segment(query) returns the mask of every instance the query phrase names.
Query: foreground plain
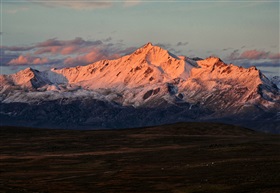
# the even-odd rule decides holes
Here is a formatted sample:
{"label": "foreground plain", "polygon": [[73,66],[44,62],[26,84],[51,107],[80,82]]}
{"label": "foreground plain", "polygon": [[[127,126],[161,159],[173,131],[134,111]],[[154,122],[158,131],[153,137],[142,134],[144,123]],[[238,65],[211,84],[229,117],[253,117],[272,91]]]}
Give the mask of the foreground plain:
{"label": "foreground plain", "polygon": [[28,192],[53,193],[75,192],[80,193],[84,192],[103,193],[148,193],[152,192],[191,193],[219,193],[223,192],[232,193],[236,192],[243,193],[280,193],[280,136],[258,133],[247,129],[229,125],[214,123],[179,123],[177,124],[146,128],[115,130],[83,131],[73,130],[55,130],[9,127],[0,127],[0,193],[24,193]]}

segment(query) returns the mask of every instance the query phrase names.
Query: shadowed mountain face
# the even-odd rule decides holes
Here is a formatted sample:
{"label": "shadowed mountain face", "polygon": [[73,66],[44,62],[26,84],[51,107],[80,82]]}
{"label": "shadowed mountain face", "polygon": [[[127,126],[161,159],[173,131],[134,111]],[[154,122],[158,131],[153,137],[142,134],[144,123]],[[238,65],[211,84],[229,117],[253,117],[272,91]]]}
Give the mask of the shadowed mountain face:
{"label": "shadowed mountain face", "polygon": [[275,84],[269,80],[255,67],[245,68],[226,64],[218,58],[213,57],[198,60],[180,56],[176,56],[161,48],[148,43],[131,54],[115,60],[104,60],[85,66],[79,66],[71,68],[55,69],[42,72],[29,68],[12,75],[1,75],[0,79],[2,83],[0,87],[1,112],[0,117],[3,125],[21,125],[41,127],[71,128],[76,129],[109,128],[137,127],[184,121],[219,121],[241,125],[268,132],[280,132],[280,120],[279,116],[280,102],[279,90]]}
{"label": "shadowed mountain face", "polygon": [[271,135],[260,133],[244,128],[230,125],[215,123],[181,123],[171,125],[134,129],[88,131],[74,130],[35,129],[18,127],[0,127],[0,150],[1,154],[0,171],[0,186],[1,192],[21,193],[26,192],[65,193],[70,192],[89,193],[93,192],[104,193],[117,193],[121,192],[134,193],[164,193],[168,192],[189,193],[274,193],[279,192],[280,184],[279,166],[280,160],[279,150],[280,146],[279,135]]}

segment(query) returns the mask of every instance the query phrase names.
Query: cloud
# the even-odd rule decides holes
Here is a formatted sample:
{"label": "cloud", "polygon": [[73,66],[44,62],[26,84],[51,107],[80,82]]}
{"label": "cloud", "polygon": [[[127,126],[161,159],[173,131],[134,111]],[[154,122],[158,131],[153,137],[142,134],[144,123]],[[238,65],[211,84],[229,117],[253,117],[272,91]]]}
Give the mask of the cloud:
{"label": "cloud", "polygon": [[35,0],[27,0],[27,1],[35,3],[39,5],[45,6],[51,8],[60,7],[69,8],[77,10],[90,10],[94,9],[107,8],[112,6],[113,4],[112,2],[108,1],[103,1],[105,2],[100,1],[82,0],[69,1],[65,0],[56,0],[58,1],[47,0],[39,1],[39,2]]}
{"label": "cloud", "polygon": [[105,59],[115,59],[120,57],[124,55],[130,54],[136,50],[138,48],[134,47],[130,47],[122,49],[120,48],[118,44],[107,44],[109,45],[105,45],[89,49],[84,47],[85,53],[88,52],[87,54],[74,56],[68,57],[64,60],[64,64],[67,66],[85,65],[89,64]]}
{"label": "cloud", "polygon": [[252,63],[247,64],[251,66],[253,65],[257,67],[266,67],[279,68],[280,66],[280,64],[278,62],[272,61],[268,61],[266,62]]}
{"label": "cloud", "polygon": [[179,42],[178,41],[177,46],[185,46],[189,43],[187,42]]}
{"label": "cloud", "polygon": [[100,9],[109,8],[113,6],[114,4],[118,3],[122,3],[123,7],[129,7],[137,5],[142,2],[140,1],[142,0],[136,0],[130,1],[132,0],[114,1],[104,1],[84,0],[77,0],[73,1],[67,0],[44,0],[40,1],[34,0],[26,0],[35,4],[36,4],[51,8],[60,7],[62,7],[77,10],[87,10]]}
{"label": "cloud", "polygon": [[76,38],[72,40],[64,40],[50,39],[43,42],[37,44],[36,47],[39,48],[35,53],[36,54],[44,54],[48,53],[55,54],[69,55],[70,54],[77,53],[88,52],[88,50],[93,48],[97,46],[99,46],[103,44],[103,42],[99,40],[93,41],[87,41],[79,37]]}
{"label": "cloud", "polygon": [[238,48],[231,53],[230,54],[227,58],[229,60],[259,60],[264,59],[279,60],[280,58],[280,53],[274,53],[262,51],[254,49],[255,50],[249,50],[243,51],[240,55]]}
{"label": "cloud", "polygon": [[132,53],[138,49],[138,47],[129,47],[122,50],[119,50],[117,54],[124,55],[132,54]]}
{"label": "cloud", "polygon": [[280,53],[273,53],[254,49],[252,50],[246,50],[240,53],[240,49],[235,49],[226,59],[235,62],[232,62],[236,65],[239,65],[247,68],[253,66],[255,66],[263,71],[264,71],[269,68],[270,70],[268,71],[271,71],[271,69],[276,69],[273,71],[279,71],[280,65]]}
{"label": "cloud", "polygon": [[174,49],[174,46],[172,44],[168,43],[156,43],[155,45],[167,50],[171,52],[172,53],[177,54],[181,54],[181,51],[179,50]]}
{"label": "cloud", "polygon": [[234,49],[229,47],[227,48],[222,49],[222,51],[227,51],[232,49]]}
{"label": "cloud", "polygon": [[62,48],[60,53],[63,55],[67,55],[77,52],[77,51],[79,48],[79,47],[72,45],[70,46],[69,46]]}
{"label": "cloud", "polygon": [[66,55],[76,53],[87,52],[86,48],[87,49],[90,49],[97,46],[103,45],[103,43],[101,40],[91,41],[89,40],[87,41],[79,37],[76,38],[72,40],[58,40],[55,38],[49,39],[45,41],[41,42],[38,43],[33,46],[4,46],[0,47],[2,49],[13,52],[18,51],[16,52],[21,52],[35,50],[34,54],[59,54]]}
{"label": "cloud", "polygon": [[50,62],[49,59],[45,58],[35,57],[33,57],[29,55],[20,55],[19,57],[11,60],[8,64],[9,65],[33,65],[46,64]]}
{"label": "cloud", "polygon": [[240,53],[239,55],[239,51],[240,50],[236,49],[231,53],[230,54],[227,58],[229,60],[235,60],[239,57]]}
{"label": "cloud", "polygon": [[6,51],[2,48],[0,46],[0,66],[6,66],[9,62],[10,61],[13,59],[17,58],[19,55],[20,54],[14,53],[6,53]]}
{"label": "cloud", "polygon": [[34,54],[38,55],[43,54],[51,53],[52,54],[58,54],[60,52],[61,48],[60,46],[50,46],[48,47],[40,48],[35,51]]}
{"label": "cloud", "polygon": [[239,59],[250,59],[255,60],[264,59],[268,58],[269,52],[260,51],[256,50],[248,50],[246,51],[245,51],[242,53],[241,54],[239,57]]}
{"label": "cloud", "polygon": [[16,14],[16,13],[29,10],[27,7],[17,7],[19,8],[12,9],[8,9],[4,10],[5,13],[12,14]]}
{"label": "cloud", "polygon": [[102,41],[106,42],[110,42],[112,39],[113,38],[109,37],[104,40]]}
{"label": "cloud", "polygon": [[155,46],[157,46],[161,47],[165,49],[169,49],[173,46],[171,44],[167,43],[156,43]]}
{"label": "cloud", "polygon": [[276,53],[274,54],[270,54],[269,57],[271,59],[280,60],[280,53]]}
{"label": "cloud", "polygon": [[75,57],[69,57],[64,60],[64,64],[67,66],[85,65],[90,64],[103,59],[114,59],[120,57],[120,55],[116,54],[105,53],[107,52],[103,50],[100,50],[96,49],[84,55]]}
{"label": "cloud", "polygon": [[[65,41],[54,39],[50,39],[46,41],[38,43],[35,47],[37,48],[35,54],[49,54],[66,55],[90,53],[94,50],[99,50],[104,54],[123,54],[131,51],[128,49],[136,49],[135,47],[125,48],[125,50],[122,49],[123,44],[110,42],[113,39],[109,37],[102,42],[101,40],[89,41],[87,41],[81,38],[76,38],[72,40],[63,40]],[[110,43],[105,43],[109,41]]]}
{"label": "cloud", "polygon": [[124,5],[123,3],[124,7],[128,7],[135,6],[141,3],[141,0],[132,0],[134,1],[128,0],[124,0]]}
{"label": "cloud", "polygon": [[62,41],[57,40],[56,38],[51,38],[53,39],[49,39],[43,42],[38,43],[36,46],[37,47],[41,47],[56,46],[62,46],[63,45]]}
{"label": "cloud", "polygon": [[276,73],[268,70],[266,70],[261,69],[259,70],[269,78],[273,78],[272,77],[277,75],[278,74],[274,74]]}
{"label": "cloud", "polygon": [[76,37],[75,39],[71,40],[58,40],[55,38],[49,39],[43,42],[38,43],[36,46],[37,47],[42,47],[55,46],[59,46],[76,45],[88,46],[91,45],[98,45],[102,44],[102,42],[101,40],[91,41],[87,41],[80,37]]}
{"label": "cloud", "polygon": [[27,51],[31,50],[35,48],[34,46],[2,46],[1,48],[8,51]]}
{"label": "cloud", "polygon": [[271,61],[257,62],[253,62],[247,61],[247,62],[242,64],[242,66],[247,67],[253,66],[260,67],[264,67],[279,68],[280,66],[280,64],[279,63],[275,61]]}
{"label": "cloud", "polygon": [[104,59],[113,59],[129,54],[133,52],[138,48],[134,47],[126,47],[121,43],[115,43],[111,42],[112,38],[110,37],[104,40],[109,42],[105,43],[100,40],[85,40],[79,37],[73,39],[67,40],[61,40],[54,38],[43,41],[30,46],[4,46],[0,47],[1,55],[3,56],[1,59],[1,66],[10,66],[33,65],[46,65],[50,64],[59,66],[63,65],[66,66],[85,65]]}

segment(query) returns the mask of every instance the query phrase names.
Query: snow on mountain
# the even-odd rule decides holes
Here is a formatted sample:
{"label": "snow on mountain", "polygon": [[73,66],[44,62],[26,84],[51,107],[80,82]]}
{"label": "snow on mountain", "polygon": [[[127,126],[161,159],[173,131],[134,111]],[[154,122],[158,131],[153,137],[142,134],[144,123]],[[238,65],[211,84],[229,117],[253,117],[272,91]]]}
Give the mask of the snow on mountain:
{"label": "snow on mountain", "polygon": [[0,75],[0,80],[2,84],[1,83],[0,89],[1,89],[0,93],[10,92],[12,90],[17,90],[22,89],[32,91],[30,90],[35,90],[47,84],[51,84],[50,80],[41,75],[43,74],[37,70],[35,70],[31,68],[27,68],[23,70],[11,75]]}
{"label": "snow on mountain", "polygon": [[[30,68],[28,68],[12,75],[1,75],[0,98],[2,104],[22,103],[37,104],[48,101],[55,101],[59,104],[66,100],[68,104],[72,104],[77,100],[94,100],[103,101],[112,108],[132,108],[148,108],[161,109],[170,108],[179,113],[176,120],[185,120],[186,113],[191,117],[195,117],[199,118],[205,112],[205,118],[209,117],[213,118],[240,115],[247,115],[249,111],[251,117],[258,117],[260,113],[267,112],[277,112],[280,108],[280,97],[278,88],[263,74],[256,67],[244,68],[230,64],[226,64],[220,59],[216,57],[210,57],[205,59],[197,58],[189,58],[185,56],[177,56],[157,46],[148,43],[131,54],[114,60],[102,60],[86,66],[78,66],[69,68],[55,69],[41,72]],[[158,123],[153,118],[152,123]],[[165,118],[163,122],[169,122]]]}
{"label": "snow on mountain", "polygon": [[183,93],[186,98],[189,102],[204,104],[209,108],[216,111],[219,115],[232,114],[242,111],[246,111],[250,108],[259,109],[257,108],[266,109],[270,108],[275,109],[280,108],[279,104],[280,100],[278,89],[274,87],[272,83],[257,69],[254,66],[247,69],[242,67],[236,66],[232,64],[228,65],[218,58],[214,57],[211,57],[204,60],[196,61],[201,68],[197,68],[193,69],[190,78],[180,86],[179,92]]}
{"label": "snow on mountain", "polygon": [[[72,87],[88,90],[98,90],[101,94],[108,95],[108,90],[111,90],[112,95],[105,97],[109,100],[119,97],[114,93],[118,93],[122,95],[123,100],[121,101],[123,105],[130,105],[139,106],[143,100],[145,93],[155,87],[159,88],[156,92],[159,94],[163,92],[168,93],[166,86],[166,83],[170,82],[174,79],[178,78],[184,80],[189,78],[192,68],[195,68],[196,62],[194,61],[182,59],[157,46],[153,46],[150,42],[131,54],[115,60],[104,60],[85,66],[79,66],[70,68],[56,69],[52,69],[48,71],[40,72],[30,68],[24,70],[9,76],[4,75],[0,77],[5,80],[5,84],[12,86],[16,86],[30,90],[47,91],[53,90],[54,91],[69,91]],[[36,96],[35,99],[30,101],[38,100]],[[5,102],[10,101],[6,99]],[[27,102],[25,98],[24,102]]]}
{"label": "snow on mountain", "polygon": [[166,82],[178,77],[185,79],[187,79],[193,66],[189,63],[169,53],[165,50],[157,46],[154,46],[150,42],[130,55],[122,57],[118,59],[109,61],[110,60],[104,60],[85,66],[79,66],[72,68],[66,68],[52,71],[56,73],[64,76],[70,84],[77,84],[87,89],[110,88],[116,88],[122,89],[133,88],[146,85],[155,84],[161,82]]}
{"label": "snow on mountain", "polygon": [[[230,64],[230,65],[225,64],[221,59],[214,57],[210,57],[204,60],[201,59],[196,61],[186,57],[178,57],[159,47],[148,43],[131,54],[114,60],[104,60],[85,66],[79,66],[70,68],[54,69],[42,72],[29,68],[12,75],[4,75],[0,76],[2,84],[2,93],[9,87],[16,88],[20,88],[34,92],[39,91],[48,91],[71,92],[77,90],[89,90],[105,95],[108,100],[117,100],[124,105],[131,105],[138,106],[146,102],[148,98],[160,98],[164,96],[164,99],[171,103],[174,98],[172,95],[180,95],[182,100],[192,103],[203,103],[207,102],[210,106],[219,103],[219,107],[226,108],[235,104],[239,104],[254,103],[255,100],[260,102],[261,94],[261,88],[267,92],[264,96],[272,95],[266,98],[275,97],[277,101],[280,96],[273,94],[277,92],[272,83],[257,69],[253,67],[247,69]],[[270,101],[272,106],[273,100],[267,100],[267,106]]]}

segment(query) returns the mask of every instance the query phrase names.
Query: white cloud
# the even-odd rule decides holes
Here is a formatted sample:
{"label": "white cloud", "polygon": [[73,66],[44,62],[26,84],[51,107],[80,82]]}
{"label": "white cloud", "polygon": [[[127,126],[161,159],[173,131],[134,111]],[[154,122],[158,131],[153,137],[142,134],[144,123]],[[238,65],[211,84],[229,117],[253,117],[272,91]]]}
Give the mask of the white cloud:
{"label": "white cloud", "polygon": [[129,7],[137,5],[141,3],[141,0],[124,0],[124,7]]}
{"label": "white cloud", "polygon": [[52,8],[57,7],[62,7],[79,10],[89,10],[103,8],[107,8],[113,6],[114,3],[123,3],[121,4],[125,7],[129,7],[134,6],[140,3],[142,1],[140,0],[121,0],[123,1],[117,0],[105,1],[85,0],[74,0],[76,1],[68,0],[44,0],[37,2],[39,1],[33,0],[27,0],[28,2],[32,2],[37,4]]}
{"label": "white cloud", "polygon": [[11,9],[4,10],[5,13],[11,14],[15,14],[19,12],[26,11],[29,9],[26,7],[17,7],[19,8]]}
{"label": "white cloud", "polygon": [[77,0],[73,1],[69,0],[59,0],[55,1],[51,0],[44,0],[39,2],[35,0],[27,0],[30,2],[34,2],[34,3],[49,7],[53,8],[54,7],[62,7],[74,9],[79,10],[87,10],[101,8],[105,8],[110,7],[112,6],[112,2],[105,1],[105,2],[100,1],[84,0]]}

